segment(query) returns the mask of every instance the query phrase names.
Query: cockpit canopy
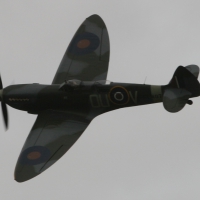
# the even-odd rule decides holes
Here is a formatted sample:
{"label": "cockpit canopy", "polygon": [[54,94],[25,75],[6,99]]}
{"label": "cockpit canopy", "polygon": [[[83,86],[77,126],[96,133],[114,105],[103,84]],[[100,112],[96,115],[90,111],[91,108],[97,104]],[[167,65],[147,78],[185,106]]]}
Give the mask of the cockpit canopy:
{"label": "cockpit canopy", "polygon": [[74,79],[73,80],[69,80],[64,83],[72,87],[79,87],[80,86],[82,81]]}
{"label": "cockpit canopy", "polygon": [[107,80],[97,80],[99,81],[94,81],[94,84],[109,85],[111,84],[111,81]]}
{"label": "cockpit canopy", "polygon": [[61,84],[59,90],[68,90],[73,91],[71,90],[80,89],[78,88],[86,86],[90,86],[97,85],[95,86],[102,85],[110,85],[111,83],[110,81],[106,80],[90,81],[84,81],[73,79],[72,80],[68,80]]}

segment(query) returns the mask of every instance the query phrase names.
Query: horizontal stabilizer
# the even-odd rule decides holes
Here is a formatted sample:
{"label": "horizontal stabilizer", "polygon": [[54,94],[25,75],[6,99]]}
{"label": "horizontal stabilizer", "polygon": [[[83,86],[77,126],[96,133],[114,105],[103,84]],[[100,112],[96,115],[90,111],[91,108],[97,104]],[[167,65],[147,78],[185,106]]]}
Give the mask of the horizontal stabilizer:
{"label": "horizontal stabilizer", "polygon": [[185,67],[188,71],[189,71],[197,78],[198,78],[199,72],[199,67],[196,65],[189,65]]}
{"label": "horizontal stabilizer", "polygon": [[175,88],[173,89],[166,89],[163,96],[163,105],[166,110],[173,113],[180,111],[185,105],[190,97],[191,97],[191,93],[184,89],[179,88]]}

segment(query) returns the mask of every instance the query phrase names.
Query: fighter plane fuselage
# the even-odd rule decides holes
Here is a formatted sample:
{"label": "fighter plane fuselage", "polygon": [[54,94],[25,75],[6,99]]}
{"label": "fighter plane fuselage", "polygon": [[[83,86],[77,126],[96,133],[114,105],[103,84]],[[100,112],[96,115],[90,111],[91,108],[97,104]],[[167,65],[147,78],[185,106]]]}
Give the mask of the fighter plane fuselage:
{"label": "fighter plane fuselage", "polygon": [[92,81],[93,82],[86,82],[82,81],[79,85],[75,84],[71,86],[68,82],[61,85],[57,84],[49,85],[34,84],[30,84],[12,85],[4,88],[3,93],[3,101],[7,104],[14,108],[32,113],[37,114],[44,110],[50,109],[69,110],[78,110],[101,109],[103,113],[120,108],[162,102],[162,86],[157,86],[136,84],[122,83],[111,83],[107,85]]}

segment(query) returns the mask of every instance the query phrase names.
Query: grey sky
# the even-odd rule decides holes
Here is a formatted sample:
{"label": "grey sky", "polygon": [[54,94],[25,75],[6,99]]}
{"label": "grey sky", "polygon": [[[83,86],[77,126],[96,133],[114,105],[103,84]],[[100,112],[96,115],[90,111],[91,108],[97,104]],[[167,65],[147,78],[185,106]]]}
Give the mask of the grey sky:
{"label": "grey sky", "polygon": [[[70,199],[74,200],[85,199],[105,200],[109,199],[120,200],[134,199],[141,200],[177,200],[200,199],[199,185],[200,181],[200,138],[199,123],[200,99],[196,98],[192,106],[186,106],[181,112],[174,114],[168,113],[161,104],[150,105],[123,109],[102,115],[95,119],[77,142],[63,158],[41,175],[29,181],[19,184],[13,180],[14,168],[20,151],[36,117],[9,107],[10,129],[5,133],[2,121],[0,128],[1,135],[0,140],[0,167],[0,199],[19,199],[24,200],[31,199]],[[108,79],[112,81],[136,83],[143,83],[147,76],[146,84],[168,84],[177,66],[182,65],[195,64],[200,65],[200,3],[196,0],[170,0],[166,1],[154,0],[126,0],[122,1],[116,0],[89,0],[85,1],[77,0],[70,1],[64,0],[37,0],[33,1],[21,0],[14,1],[8,0],[0,2],[0,25],[1,29],[0,46],[0,70],[4,85],[26,83],[39,83],[50,84],[67,47],[76,30],[85,18],[93,14],[99,14],[106,23],[109,33],[111,45],[111,52]]]}

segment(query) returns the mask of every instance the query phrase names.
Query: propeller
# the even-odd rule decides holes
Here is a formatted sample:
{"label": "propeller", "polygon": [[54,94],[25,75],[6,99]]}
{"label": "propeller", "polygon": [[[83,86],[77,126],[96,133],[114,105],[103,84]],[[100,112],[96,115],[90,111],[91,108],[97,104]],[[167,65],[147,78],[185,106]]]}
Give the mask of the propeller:
{"label": "propeller", "polygon": [[7,107],[5,103],[3,101],[3,86],[1,78],[1,75],[0,78],[0,96],[2,112],[5,126],[6,129],[8,129],[8,116]]}

